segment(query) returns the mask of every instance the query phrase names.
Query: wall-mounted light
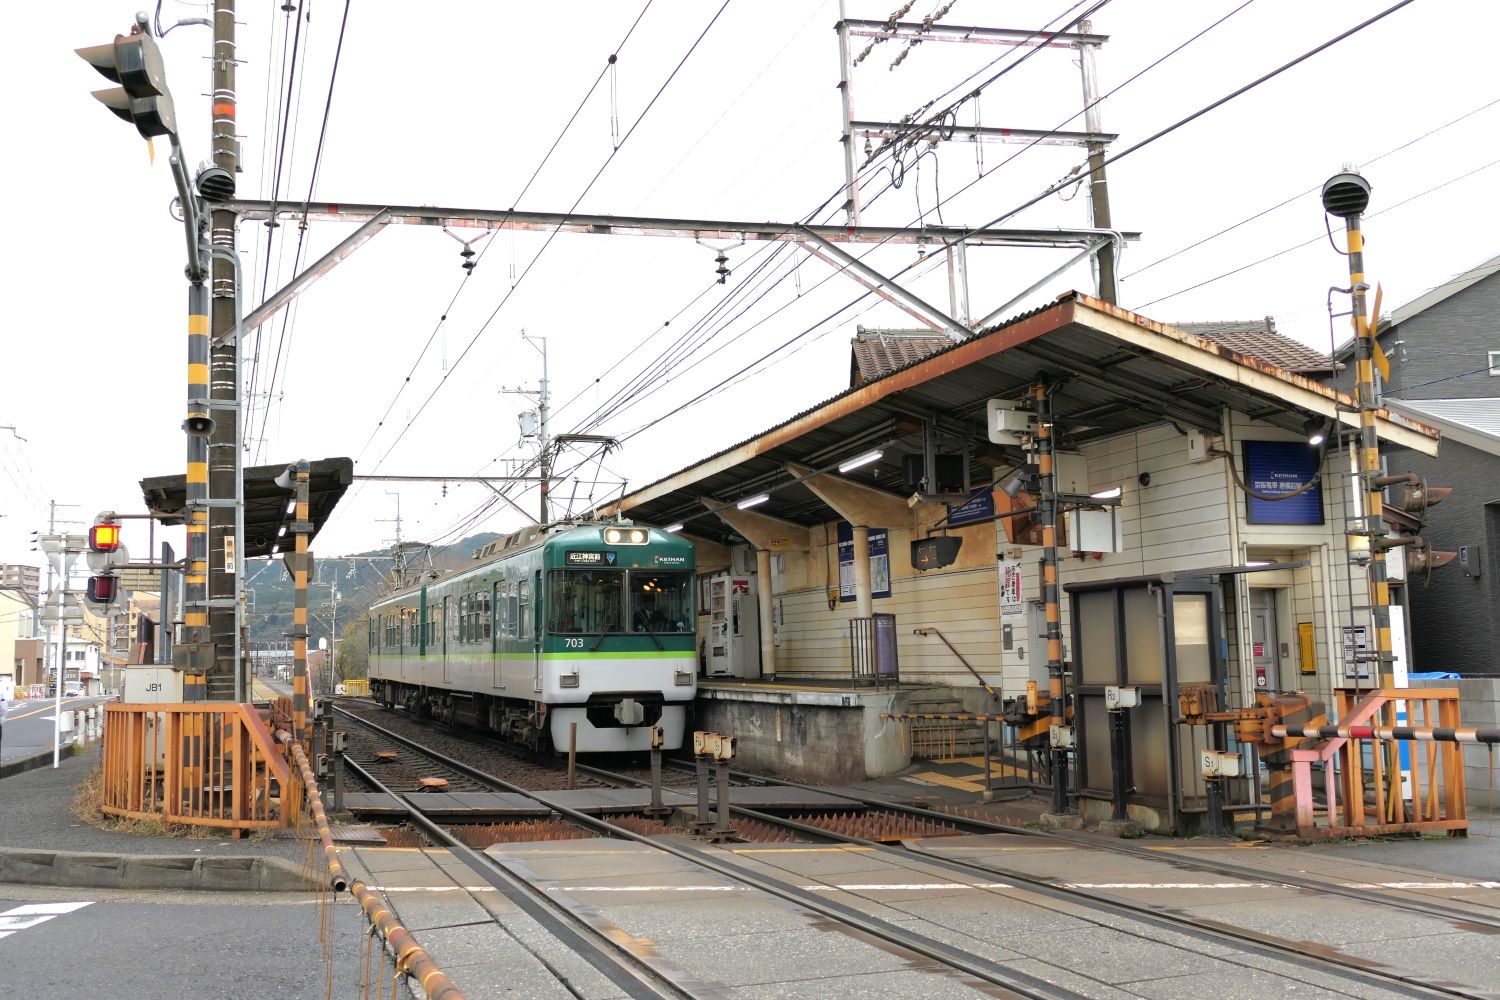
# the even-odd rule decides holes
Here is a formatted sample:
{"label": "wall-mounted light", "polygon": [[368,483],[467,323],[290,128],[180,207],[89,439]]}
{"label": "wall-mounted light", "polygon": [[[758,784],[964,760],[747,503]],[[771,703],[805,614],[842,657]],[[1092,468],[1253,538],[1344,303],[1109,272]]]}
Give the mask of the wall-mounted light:
{"label": "wall-mounted light", "polygon": [[771,496],[767,493],[763,493],[740,501],[736,504],[737,509],[744,510],[753,507],[768,501]]}
{"label": "wall-mounted light", "polygon": [[673,533],[680,532],[684,527],[683,523],[679,522],[662,529],[667,533]]}
{"label": "wall-mounted light", "polygon": [[1094,499],[1111,499],[1118,498],[1122,495],[1123,491],[1122,487],[1117,486],[1112,488],[1093,493],[1089,496]]}
{"label": "wall-mounted light", "polygon": [[1315,416],[1310,418],[1304,423],[1303,427],[1309,445],[1316,446],[1323,444],[1326,439],[1328,424],[1323,418]]}
{"label": "wall-mounted light", "polygon": [[842,474],[847,473],[855,469],[879,460],[883,457],[883,450],[875,449],[852,458],[840,464],[837,470]]}
{"label": "wall-mounted light", "polygon": [[1001,489],[1007,496],[1014,498],[1021,492],[1029,488],[1031,479],[1037,474],[1037,466],[1029,463],[1017,467],[1001,485]]}

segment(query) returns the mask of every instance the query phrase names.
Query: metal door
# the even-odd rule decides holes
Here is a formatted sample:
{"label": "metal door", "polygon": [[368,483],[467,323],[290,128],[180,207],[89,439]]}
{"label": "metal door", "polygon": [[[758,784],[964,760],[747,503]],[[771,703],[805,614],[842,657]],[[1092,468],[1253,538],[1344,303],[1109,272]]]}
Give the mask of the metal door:
{"label": "metal door", "polygon": [[1276,590],[1263,588],[1252,588],[1250,592],[1251,648],[1255,690],[1260,693],[1278,689],[1282,686],[1279,651],[1279,631],[1276,616]]}
{"label": "metal door", "polygon": [[447,641],[449,627],[450,597],[444,595],[441,606],[441,616],[437,626],[440,636],[440,645],[442,661],[442,677],[445,684],[452,683],[448,656]]}

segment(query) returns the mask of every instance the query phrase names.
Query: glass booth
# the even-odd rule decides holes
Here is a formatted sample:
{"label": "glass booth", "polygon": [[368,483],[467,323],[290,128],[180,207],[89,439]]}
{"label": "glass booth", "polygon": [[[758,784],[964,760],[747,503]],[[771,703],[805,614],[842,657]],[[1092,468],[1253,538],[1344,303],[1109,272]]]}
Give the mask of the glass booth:
{"label": "glass booth", "polygon": [[[1126,713],[1124,774],[1127,804],[1147,807],[1161,815],[1160,832],[1182,832],[1197,826],[1208,805],[1198,757],[1210,735],[1216,747],[1229,750],[1225,725],[1204,728],[1178,724],[1178,689],[1184,685],[1211,685],[1218,690],[1220,706],[1226,704],[1226,651],[1222,631],[1221,593],[1216,582],[1204,577],[1186,578],[1164,575],[1069,585],[1072,640],[1076,785],[1079,798],[1112,801],[1112,768],[1109,712],[1105,708],[1106,686],[1137,686],[1141,703]],[[1231,791],[1230,802],[1244,798],[1242,788]]]}

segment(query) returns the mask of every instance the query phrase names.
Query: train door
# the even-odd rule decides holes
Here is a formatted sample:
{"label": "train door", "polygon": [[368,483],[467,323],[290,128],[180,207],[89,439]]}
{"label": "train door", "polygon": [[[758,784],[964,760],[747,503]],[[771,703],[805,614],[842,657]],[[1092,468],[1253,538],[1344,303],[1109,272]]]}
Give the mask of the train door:
{"label": "train door", "polygon": [[447,645],[450,617],[450,599],[447,595],[442,600],[440,621],[436,624],[441,637],[442,678],[445,684],[451,683],[450,669],[449,665]]}
{"label": "train door", "polygon": [[502,585],[497,581],[491,583],[491,596],[488,614],[490,619],[489,630],[491,645],[491,660],[493,675],[493,688],[504,689],[502,668],[502,658],[500,654],[500,640],[502,621],[504,617],[501,605],[504,595]]}
{"label": "train door", "polygon": [[528,629],[532,639],[534,663],[533,689],[536,693],[542,691],[542,668],[541,616],[539,609],[541,594],[541,571],[535,571],[529,594],[527,580],[521,580],[521,626]]}

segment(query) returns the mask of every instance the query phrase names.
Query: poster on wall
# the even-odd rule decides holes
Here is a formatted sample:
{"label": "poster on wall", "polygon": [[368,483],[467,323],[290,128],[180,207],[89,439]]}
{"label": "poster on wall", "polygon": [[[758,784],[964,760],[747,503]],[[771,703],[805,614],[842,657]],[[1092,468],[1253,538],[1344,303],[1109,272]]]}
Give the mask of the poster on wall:
{"label": "poster on wall", "polygon": [[998,562],[1000,616],[1005,617],[1020,617],[1024,611],[1022,579],[1022,564],[1020,559],[1001,558]]}
{"label": "poster on wall", "polygon": [[[1322,525],[1324,521],[1322,484],[1319,480],[1321,451],[1300,441],[1244,441],[1243,446],[1243,478],[1247,486],[1262,497],[1246,495],[1246,520],[1251,524],[1290,525]],[[1296,492],[1310,481],[1317,481],[1311,488]]]}
{"label": "poster on wall", "polygon": [[[869,528],[868,540],[872,598],[890,598],[890,567],[888,530],[881,528]],[[838,526],[838,548],[840,595],[840,602],[853,602],[855,596],[853,528],[848,522],[840,522]]]}

